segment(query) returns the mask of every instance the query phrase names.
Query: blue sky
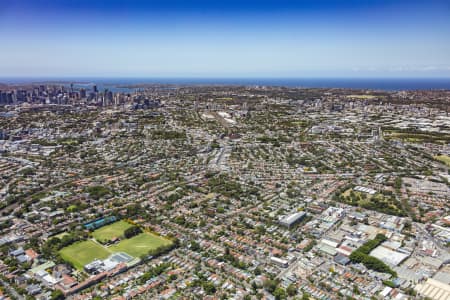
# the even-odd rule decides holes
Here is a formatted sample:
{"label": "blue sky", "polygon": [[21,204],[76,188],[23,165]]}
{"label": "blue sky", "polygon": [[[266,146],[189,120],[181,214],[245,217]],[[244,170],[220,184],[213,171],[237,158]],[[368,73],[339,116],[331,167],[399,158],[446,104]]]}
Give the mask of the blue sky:
{"label": "blue sky", "polygon": [[385,1],[357,0],[351,1],[297,0],[260,1],[230,0],[226,1],[126,0],[0,0],[0,77],[61,77],[82,76],[119,77],[450,77],[450,1]]}

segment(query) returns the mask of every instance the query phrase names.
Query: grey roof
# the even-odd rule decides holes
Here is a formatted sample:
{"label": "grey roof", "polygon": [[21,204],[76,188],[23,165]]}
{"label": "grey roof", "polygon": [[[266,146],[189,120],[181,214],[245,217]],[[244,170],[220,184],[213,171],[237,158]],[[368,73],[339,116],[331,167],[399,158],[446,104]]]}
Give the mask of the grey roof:
{"label": "grey roof", "polygon": [[18,249],[10,252],[10,254],[13,256],[19,256],[23,254],[24,254],[24,250],[21,248]]}
{"label": "grey roof", "polygon": [[339,264],[342,265],[347,265],[350,261],[350,260],[347,256],[340,254],[338,254],[338,255],[334,257],[334,261]]}
{"label": "grey roof", "polygon": [[16,257],[16,258],[19,263],[24,263],[28,261],[28,257],[25,255],[20,255]]}

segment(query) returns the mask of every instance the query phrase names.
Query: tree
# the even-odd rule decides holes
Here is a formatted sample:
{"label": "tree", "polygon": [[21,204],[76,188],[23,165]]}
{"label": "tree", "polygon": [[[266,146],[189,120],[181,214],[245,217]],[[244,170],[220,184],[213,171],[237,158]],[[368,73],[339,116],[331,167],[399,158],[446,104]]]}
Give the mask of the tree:
{"label": "tree", "polygon": [[290,284],[287,288],[286,291],[289,296],[293,296],[297,294],[297,289],[295,285],[294,284]]}
{"label": "tree", "polygon": [[278,283],[276,280],[273,280],[269,279],[265,281],[264,281],[263,285],[266,290],[271,293],[273,293],[277,287]]}
{"label": "tree", "polygon": [[98,200],[102,197],[110,193],[110,190],[107,188],[103,186],[90,186],[85,189],[90,195],[93,199]]}
{"label": "tree", "polygon": [[201,247],[199,243],[195,241],[192,241],[191,244],[190,248],[191,250],[196,252],[201,250]]}
{"label": "tree", "polygon": [[61,300],[65,299],[65,297],[62,291],[57,289],[55,290],[53,290],[51,294],[51,300]]}
{"label": "tree", "polygon": [[137,235],[141,233],[143,231],[137,226],[133,226],[129,228],[128,228],[124,231],[124,235],[126,238],[130,238]]}
{"label": "tree", "polygon": [[205,282],[203,285],[203,289],[204,289],[206,293],[210,295],[215,293],[216,292],[216,288],[215,287],[212,283],[208,282]]}
{"label": "tree", "polygon": [[397,276],[395,271],[393,271],[390,267],[380,260],[374,257],[369,255],[370,252],[387,239],[384,235],[378,233],[374,240],[369,240],[357,249],[351,253],[349,257],[352,262],[357,263],[361,263],[365,265],[369,269],[375,270],[380,272],[389,273],[393,276]]}
{"label": "tree", "polygon": [[282,300],[287,298],[286,291],[281,287],[277,287],[273,293],[273,296],[274,294],[276,300]]}

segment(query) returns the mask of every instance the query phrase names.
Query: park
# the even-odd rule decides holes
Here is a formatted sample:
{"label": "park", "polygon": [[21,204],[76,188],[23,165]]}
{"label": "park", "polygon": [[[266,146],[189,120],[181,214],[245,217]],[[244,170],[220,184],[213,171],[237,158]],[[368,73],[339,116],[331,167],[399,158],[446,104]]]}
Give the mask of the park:
{"label": "park", "polygon": [[[93,238],[75,243],[64,248],[59,251],[62,258],[73,265],[77,270],[82,270],[85,265],[96,259],[105,259],[115,253],[124,252],[136,258],[148,255],[162,247],[169,246],[173,243],[171,240],[150,232],[143,232],[130,238],[124,238],[124,231],[134,225],[122,220],[102,227],[92,232]],[[108,246],[102,243],[118,238],[118,242]]]}

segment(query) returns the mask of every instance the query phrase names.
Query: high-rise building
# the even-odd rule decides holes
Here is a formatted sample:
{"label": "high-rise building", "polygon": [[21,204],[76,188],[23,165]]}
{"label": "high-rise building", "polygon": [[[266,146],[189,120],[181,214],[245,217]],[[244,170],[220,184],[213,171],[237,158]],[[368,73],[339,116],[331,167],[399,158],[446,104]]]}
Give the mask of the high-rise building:
{"label": "high-rise building", "polygon": [[80,98],[85,99],[86,97],[86,91],[83,87],[81,90],[80,88]]}
{"label": "high-rise building", "polygon": [[111,103],[113,99],[113,95],[112,91],[107,91],[105,94],[106,99],[108,100],[108,104],[109,104]]}

